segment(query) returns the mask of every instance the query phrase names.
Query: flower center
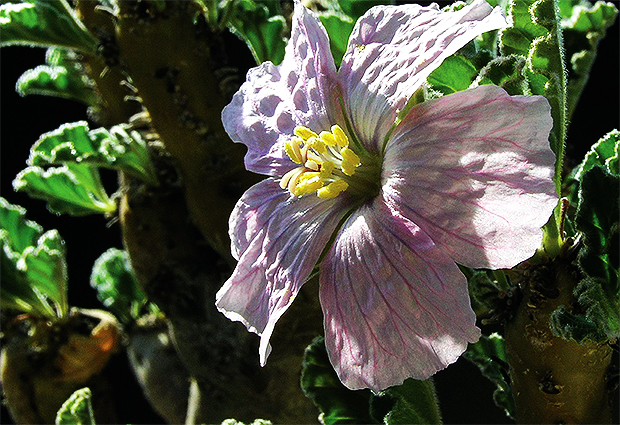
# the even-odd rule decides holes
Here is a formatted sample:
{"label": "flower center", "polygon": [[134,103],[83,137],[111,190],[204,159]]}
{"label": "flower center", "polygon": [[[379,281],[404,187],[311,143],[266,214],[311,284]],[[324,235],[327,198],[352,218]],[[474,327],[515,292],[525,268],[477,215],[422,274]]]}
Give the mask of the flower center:
{"label": "flower center", "polygon": [[[330,132],[324,131],[318,134],[303,126],[296,127],[294,131],[295,136],[288,140],[285,145],[286,153],[293,162],[300,165],[284,175],[281,180],[280,187],[289,191],[293,195],[299,197],[315,192],[319,198],[325,199],[334,198],[349,188],[356,193],[361,189],[367,196],[369,187],[364,177],[368,174],[365,166],[357,170],[362,164],[362,160],[349,146],[349,140],[342,128],[338,125],[333,125]],[[376,172],[371,173],[378,189],[379,171],[376,167],[369,167]],[[357,171],[361,171],[361,175],[352,178]]]}

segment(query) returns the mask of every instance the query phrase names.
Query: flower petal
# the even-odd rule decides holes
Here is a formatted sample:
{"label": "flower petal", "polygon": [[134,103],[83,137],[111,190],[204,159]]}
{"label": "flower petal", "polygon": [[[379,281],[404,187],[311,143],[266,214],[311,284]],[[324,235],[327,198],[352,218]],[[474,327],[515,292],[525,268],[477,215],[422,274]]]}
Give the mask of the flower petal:
{"label": "flower petal", "polygon": [[440,65],[444,59],[453,54],[479,34],[504,27],[506,22],[499,8],[494,9],[484,0],[478,0],[456,12],[440,12],[436,6],[424,7],[415,4],[399,6],[376,6],[359,19],[350,38],[348,48],[339,71],[339,76],[345,96],[345,102],[358,136],[367,143],[370,151],[379,152],[385,136],[412,95],[423,83],[430,73]]}
{"label": "flower petal", "polygon": [[233,254],[239,261],[233,273],[216,295],[216,307],[231,320],[240,321],[251,331],[261,336],[260,351],[260,361],[263,366],[270,351],[268,342],[276,322],[292,303],[300,288],[306,281],[338,224],[347,211],[341,199],[322,200],[312,194],[299,199],[280,188],[277,180],[270,178],[255,185],[244,194],[237,204],[230,219]]}
{"label": "flower petal", "polygon": [[415,224],[393,212],[379,199],[372,204],[363,206],[347,220],[321,267],[320,282],[320,298],[325,318],[325,338],[330,360],[343,383],[350,389],[372,388],[375,392],[400,383],[409,377],[425,379],[456,360],[467,347],[467,343],[476,341],[481,333],[475,326],[475,315],[470,306],[466,280],[454,262],[435,245]]}
{"label": "flower petal", "polygon": [[293,135],[294,128],[300,124],[318,132],[329,129],[336,122],[342,122],[340,109],[337,103],[338,88],[335,65],[331,54],[328,37],[324,28],[318,19],[300,3],[296,3],[293,18],[291,37],[286,48],[285,58],[279,66],[275,66],[270,62],[266,62],[248,72],[246,81],[235,95],[231,103],[222,110],[222,119],[226,130],[233,141],[243,143],[249,148],[245,160],[246,168],[251,171],[267,175],[282,175],[294,165],[284,152],[283,143]]}
{"label": "flower petal", "polygon": [[394,132],[387,146],[384,160],[383,195],[388,203],[418,225],[457,262],[470,267],[509,268],[532,256],[540,246],[542,239],[541,227],[546,223],[558,200],[552,180],[555,159],[547,141],[552,125],[549,102],[541,96],[511,96],[497,86],[482,86],[477,88],[453,94],[415,106]]}

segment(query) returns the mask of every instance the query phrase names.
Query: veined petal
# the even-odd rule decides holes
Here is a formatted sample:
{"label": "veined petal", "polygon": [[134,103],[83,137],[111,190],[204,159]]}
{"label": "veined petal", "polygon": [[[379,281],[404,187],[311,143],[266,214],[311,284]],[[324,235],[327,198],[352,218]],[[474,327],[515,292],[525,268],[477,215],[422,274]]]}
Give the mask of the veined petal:
{"label": "veined petal", "polygon": [[270,178],[255,185],[244,194],[235,207],[230,220],[230,231],[233,254],[239,261],[232,275],[216,295],[216,307],[231,320],[240,321],[251,331],[261,336],[260,351],[260,361],[263,366],[270,351],[268,343],[276,322],[292,303],[300,288],[306,281],[340,220],[348,212],[343,201],[338,199],[320,199],[316,196],[294,197],[280,187],[278,181]]}
{"label": "veined petal", "polygon": [[395,7],[391,6],[375,6],[359,19],[352,33],[339,73],[346,104],[358,136],[368,144],[367,149],[379,153],[383,139],[393,124],[399,112],[432,71],[440,65],[444,59],[453,54],[479,34],[504,27],[506,22],[499,8],[494,9],[484,0],[478,0],[457,12],[440,12],[437,7],[423,7],[414,4]]}
{"label": "veined petal", "polygon": [[320,297],[325,323],[325,339],[330,360],[342,382],[350,389],[372,388],[375,392],[400,383],[408,378],[425,379],[456,360],[466,348],[468,342],[475,342],[481,334],[475,324],[475,315],[470,306],[466,280],[454,262],[435,245],[430,238],[413,223],[389,209],[379,198],[371,204],[363,206],[347,220],[321,267],[320,282]]}
{"label": "veined petal", "polygon": [[245,160],[246,168],[251,171],[267,175],[282,175],[292,167],[292,162],[284,152],[284,141],[291,137],[296,126],[304,126],[319,132],[342,120],[337,98],[339,92],[334,61],[331,55],[328,37],[324,28],[318,19],[297,1],[293,17],[291,37],[286,48],[285,58],[279,66],[275,66],[270,62],[266,62],[248,72],[246,81],[235,95],[231,103],[222,110],[222,119],[226,130],[233,141],[245,144],[248,148]]}
{"label": "veined petal", "polygon": [[552,180],[555,159],[547,141],[552,125],[549,102],[541,96],[510,96],[501,88],[494,86],[482,86],[477,88],[453,94],[415,106],[392,135],[385,152],[382,195],[393,208],[418,225],[457,262],[470,267],[509,268],[532,256],[542,241],[542,227],[547,221],[558,201]]}

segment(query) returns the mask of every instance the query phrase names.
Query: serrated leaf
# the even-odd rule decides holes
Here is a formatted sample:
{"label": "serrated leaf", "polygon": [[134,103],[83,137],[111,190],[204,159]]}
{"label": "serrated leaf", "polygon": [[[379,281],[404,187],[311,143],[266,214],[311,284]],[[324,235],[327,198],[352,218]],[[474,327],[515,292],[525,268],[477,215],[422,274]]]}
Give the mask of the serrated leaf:
{"label": "serrated leaf", "polygon": [[620,337],[620,283],[619,279],[620,243],[620,175],[610,173],[604,168],[596,163],[582,174],[579,189],[579,202],[575,222],[576,229],[583,233],[583,244],[578,256],[577,263],[584,277],[578,284],[574,292],[578,302],[578,311],[585,311],[585,314],[577,313],[562,306],[553,312],[550,325],[553,331],[564,338],[581,343],[591,340],[599,343]]}
{"label": "serrated leaf", "polygon": [[480,72],[478,76],[472,85],[482,85],[491,84],[499,86],[503,88],[511,95],[525,95],[530,94],[528,83],[523,74],[526,62],[524,57],[517,55],[511,55],[509,56],[502,56],[495,59],[488,63]]}
{"label": "serrated leaf", "polygon": [[616,176],[620,175],[620,132],[616,129],[608,133],[590,148],[583,161],[576,172],[575,179],[581,181],[585,173],[595,166],[599,166],[605,169],[606,172]]}
{"label": "serrated leaf", "polygon": [[369,390],[361,390],[353,391],[348,389],[341,383],[328,358],[323,337],[317,337],[305,351],[302,372],[301,384],[304,392],[311,399],[321,412],[320,421],[325,424],[370,424],[374,423],[395,424],[418,424],[441,423],[439,411],[433,385],[430,380],[422,381],[407,379],[402,385],[389,388],[378,394],[374,394]]}
{"label": "serrated leaf", "polygon": [[35,166],[28,167],[17,175],[13,182],[14,190],[27,192],[29,196],[47,201],[49,210],[54,213],[61,214],[66,213],[77,216],[84,215],[113,213],[116,209],[116,205],[102,190],[96,191],[92,187],[101,187],[99,176],[93,168],[88,165],[74,164],[70,167],[66,165],[48,170]]}
{"label": "serrated leaf", "polygon": [[67,288],[67,278],[64,243],[57,231],[53,230],[44,233],[41,227],[34,223],[25,219],[25,209],[12,205],[0,197],[0,238],[2,242],[1,261],[2,282],[0,300],[3,308],[9,308],[55,320],[68,315]]}
{"label": "serrated leaf", "polygon": [[509,8],[509,14],[514,24],[500,32],[500,50],[503,56],[513,55],[520,55],[527,58],[527,66],[523,73],[529,83],[531,94],[545,96],[551,105],[554,124],[549,138],[551,148],[556,156],[554,180],[556,184],[556,190],[560,193],[564,143],[566,132],[566,88],[562,34],[557,0],[511,0]]}
{"label": "serrated leaf", "polygon": [[85,73],[81,70],[81,66],[72,51],[60,48],[49,48],[46,54],[46,64],[27,71],[19,78],[16,84],[16,90],[22,96],[35,94],[59,97],[76,100],[88,105],[93,106],[97,104],[97,97],[93,89],[92,83]]}
{"label": "serrated leaf", "polygon": [[323,337],[317,337],[305,351],[302,368],[301,385],[305,395],[310,398],[321,412],[321,422],[325,424],[362,424],[378,423],[369,413],[370,406],[369,401],[371,394],[369,390],[350,391],[341,383],[328,358]]}
{"label": "serrated leaf", "polygon": [[579,194],[580,182],[583,178],[583,174],[595,166],[603,167],[607,172],[613,175],[620,175],[620,132],[617,130],[612,130],[592,146],[580,165],[574,168],[570,174],[566,177],[564,183],[568,190],[568,197],[571,203],[576,206],[579,204]]}
{"label": "serrated leaf", "polygon": [[83,388],[74,392],[63,404],[57,413],[55,421],[56,425],[96,425],[91,399],[92,395],[89,388]]}
{"label": "serrated leaf", "polygon": [[103,167],[116,169],[124,171],[152,185],[157,185],[157,180],[150,159],[146,144],[138,132],[134,131],[129,134],[122,125],[112,127],[109,131],[104,128],[89,130],[88,124],[84,121],[64,124],[56,130],[43,134],[31,149],[30,157],[28,161],[28,165],[39,166],[54,165],[66,163],[87,164],[97,167]]}
{"label": "serrated leaf", "polygon": [[5,199],[0,197],[0,230],[5,236],[7,241],[7,245],[10,250],[20,256],[26,248],[30,246],[36,245],[36,242],[43,233],[43,228],[36,223],[25,218],[26,210],[22,207],[10,204]]}
{"label": "serrated leaf", "polygon": [[[383,423],[387,425],[396,424],[438,424],[442,423],[436,395],[432,380],[416,380],[411,378],[404,381],[402,385],[389,388],[383,391],[378,395],[373,395],[371,402],[371,411],[374,417],[379,417],[383,416]],[[386,399],[391,400],[392,405],[384,416],[377,406],[385,403]]]}
{"label": "serrated leaf", "polygon": [[131,322],[139,317],[142,309],[147,304],[147,297],[139,285],[132,270],[128,253],[123,250],[111,248],[99,257],[94,264],[90,280],[91,285],[97,292],[98,299],[122,322],[126,324]]}
{"label": "serrated leaf", "polygon": [[550,321],[550,328],[554,334],[568,340],[573,340],[580,344],[590,340],[601,342],[605,340],[606,336],[594,322],[583,316],[571,313],[562,305],[551,314]]}
{"label": "serrated leaf", "polygon": [[76,49],[89,54],[96,54],[98,41],[85,27],[65,0],[48,1],[42,0],[32,0],[21,3],[7,3],[0,5],[0,30],[2,34],[0,46],[19,45],[40,46],[38,47],[57,46]]}
{"label": "serrated leaf", "polygon": [[514,417],[515,407],[509,380],[507,379],[508,373],[508,368],[505,341],[499,334],[494,333],[489,336],[482,335],[480,339],[477,343],[469,345],[463,357],[475,364],[480,370],[483,375],[497,386],[496,390],[494,391],[493,398],[496,405],[504,410],[508,417]]}
{"label": "serrated leaf", "polygon": [[228,23],[234,33],[244,40],[248,45],[256,60],[259,64],[266,61],[270,61],[277,65],[283,60],[286,43],[283,37],[286,22],[283,16],[279,14],[275,14],[276,8],[269,6],[267,1],[249,0],[237,0],[234,5],[233,16]]}
{"label": "serrated leaf", "polygon": [[606,172],[603,168],[596,166],[584,173],[580,186],[580,201],[575,220],[576,228],[584,234],[584,247],[581,251],[578,261],[581,269],[587,276],[600,279],[608,285],[609,293],[618,296],[618,263],[619,259],[618,244],[620,213],[618,188],[620,187],[620,177]]}

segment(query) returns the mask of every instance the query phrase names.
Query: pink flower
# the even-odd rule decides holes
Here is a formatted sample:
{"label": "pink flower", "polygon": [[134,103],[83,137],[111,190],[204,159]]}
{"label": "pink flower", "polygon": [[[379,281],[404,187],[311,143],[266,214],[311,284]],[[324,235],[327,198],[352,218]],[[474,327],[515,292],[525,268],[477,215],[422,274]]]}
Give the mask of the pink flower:
{"label": "pink flower", "polygon": [[260,361],[264,366],[270,350],[269,339],[276,325],[316,266],[320,272],[320,299],[324,314],[325,337],[330,360],[343,383],[351,389],[368,388],[378,391],[403,382],[407,378],[425,379],[454,361],[480,335],[468,298],[467,281],[454,262],[473,268],[509,268],[530,257],[542,243],[542,229],[557,202],[552,179],[554,158],[547,141],[552,125],[549,103],[542,97],[510,96],[498,86],[483,86],[406,108],[407,102],[434,69],[477,35],[507,25],[500,11],[479,0],[457,12],[441,12],[437,8],[414,5],[374,7],[356,23],[340,70],[336,70],[325,30],[318,19],[298,2],[295,6],[292,34],[281,66],[266,62],[248,72],[246,81],[223,112],[224,127],[233,140],[247,145],[246,169],[271,176],[248,190],[238,202],[230,219],[231,250],[239,264],[217,295],[216,305],[229,319],[243,322],[249,330],[261,336]]}

